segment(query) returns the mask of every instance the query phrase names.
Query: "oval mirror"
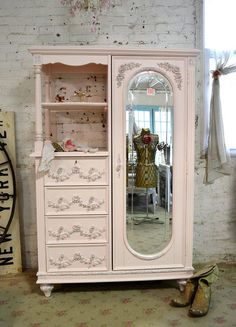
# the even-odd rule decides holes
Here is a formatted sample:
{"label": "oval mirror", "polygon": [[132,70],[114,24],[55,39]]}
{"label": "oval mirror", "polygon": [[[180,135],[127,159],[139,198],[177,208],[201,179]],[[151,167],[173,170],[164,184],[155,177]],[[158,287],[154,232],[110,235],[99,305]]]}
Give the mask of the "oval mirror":
{"label": "oval mirror", "polygon": [[146,70],[135,75],[129,83],[125,108],[126,112],[126,221],[126,230],[128,242],[132,249],[143,255],[151,255],[159,252],[166,247],[170,240],[172,231],[172,164],[173,142],[173,91],[171,85],[165,76],[153,70]]}

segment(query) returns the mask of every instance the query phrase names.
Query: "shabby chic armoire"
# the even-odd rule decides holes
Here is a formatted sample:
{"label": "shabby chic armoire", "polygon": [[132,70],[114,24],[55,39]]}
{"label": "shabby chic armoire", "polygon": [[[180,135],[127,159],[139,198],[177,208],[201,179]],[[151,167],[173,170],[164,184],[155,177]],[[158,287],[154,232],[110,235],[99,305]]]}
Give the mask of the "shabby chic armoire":
{"label": "shabby chic armoire", "polygon": [[[35,73],[35,152],[31,155],[35,158],[38,254],[38,265],[37,282],[46,296],[50,296],[54,283],[71,283],[175,279],[179,281],[185,280],[192,275],[192,245],[194,176],[195,60],[198,50],[141,49],[132,49],[66,46],[42,46],[31,48]],[[139,142],[134,147],[134,139]]]}

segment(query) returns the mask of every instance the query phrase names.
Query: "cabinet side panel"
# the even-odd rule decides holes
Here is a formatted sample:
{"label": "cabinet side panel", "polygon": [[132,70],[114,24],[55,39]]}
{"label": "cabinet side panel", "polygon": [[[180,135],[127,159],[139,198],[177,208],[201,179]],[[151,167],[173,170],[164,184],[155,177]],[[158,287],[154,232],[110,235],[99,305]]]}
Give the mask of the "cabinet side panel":
{"label": "cabinet side panel", "polygon": [[45,237],[45,224],[44,213],[45,215],[44,208],[44,183],[43,174],[38,172],[38,168],[40,163],[40,159],[38,157],[35,161],[36,184],[36,203],[37,225],[37,233],[38,255],[38,272],[41,273],[45,273],[46,271],[46,261],[45,246],[46,242]]}

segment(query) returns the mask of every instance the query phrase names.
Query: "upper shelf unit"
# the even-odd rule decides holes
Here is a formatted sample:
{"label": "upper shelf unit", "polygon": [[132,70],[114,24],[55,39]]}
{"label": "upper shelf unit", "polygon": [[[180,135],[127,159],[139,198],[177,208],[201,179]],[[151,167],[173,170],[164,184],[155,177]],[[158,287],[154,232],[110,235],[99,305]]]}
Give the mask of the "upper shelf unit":
{"label": "upper shelf unit", "polygon": [[[62,110],[65,108],[76,109],[92,107],[97,108],[105,106],[107,101],[108,70],[108,66],[100,64],[89,63],[89,64],[77,66],[71,66],[57,63],[55,64],[49,64],[43,65],[42,70],[44,78],[45,90],[45,95],[42,97],[46,100],[41,104],[45,109],[46,105],[48,109],[57,109],[61,108]],[[55,102],[58,106],[54,106]],[[53,106],[49,105],[52,102]]]}
{"label": "upper shelf unit", "polygon": [[[36,139],[42,142],[45,140],[51,141],[58,151],[66,151],[77,152],[86,151],[90,155],[91,151],[108,153],[108,138],[111,96],[111,72],[109,56],[74,56],[69,58],[53,56],[51,58],[42,56],[38,63],[35,64],[36,80]],[[40,151],[40,145],[36,144],[37,151]]]}

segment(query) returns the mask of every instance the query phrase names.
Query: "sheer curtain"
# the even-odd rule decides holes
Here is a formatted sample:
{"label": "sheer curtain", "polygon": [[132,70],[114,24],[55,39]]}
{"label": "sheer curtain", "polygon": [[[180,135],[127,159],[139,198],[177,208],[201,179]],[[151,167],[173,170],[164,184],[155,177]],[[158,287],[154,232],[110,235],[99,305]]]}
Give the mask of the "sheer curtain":
{"label": "sheer curtain", "polygon": [[[218,178],[226,174],[230,174],[230,159],[229,152],[226,148],[221,106],[220,91],[220,82],[223,90],[225,86],[225,82],[231,78],[228,76],[222,78],[222,75],[226,75],[236,71],[235,62],[235,55],[230,57],[230,51],[235,51],[236,47],[236,41],[235,37],[236,23],[235,15],[236,9],[236,1],[234,0],[208,0],[203,0],[204,30],[205,64],[205,88],[206,92],[204,97],[205,101],[203,120],[204,120],[204,128],[202,150],[202,156],[206,159],[205,184],[213,183]],[[229,101],[225,101],[225,96],[222,98],[224,118],[226,111],[232,112],[236,104]],[[210,91],[211,82],[212,80],[212,88]],[[212,74],[212,79],[210,76],[210,70]],[[232,135],[227,133],[228,137]],[[212,50],[216,49],[218,52]]]}
{"label": "sheer curtain", "polygon": [[214,52],[215,58],[215,68],[212,72],[212,91],[210,103],[209,121],[206,125],[205,129],[204,150],[203,150],[206,160],[205,183],[209,184],[214,182],[214,180],[224,175],[229,175],[231,171],[230,162],[230,157],[229,152],[225,145],[224,130],[222,114],[221,102],[220,95],[220,76],[225,75],[236,72],[236,64],[226,66],[230,57],[230,52]]}

